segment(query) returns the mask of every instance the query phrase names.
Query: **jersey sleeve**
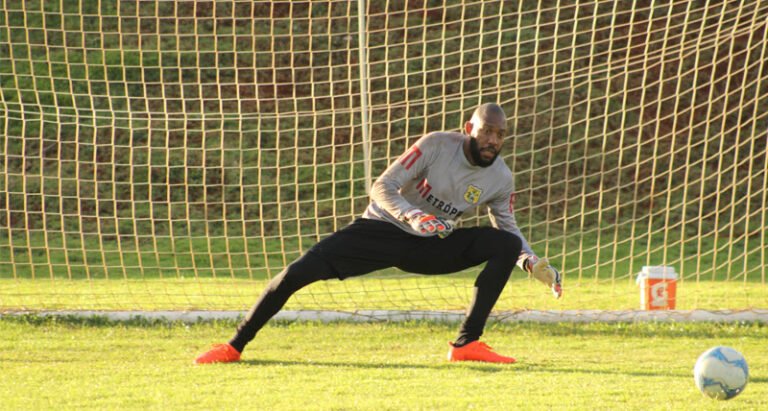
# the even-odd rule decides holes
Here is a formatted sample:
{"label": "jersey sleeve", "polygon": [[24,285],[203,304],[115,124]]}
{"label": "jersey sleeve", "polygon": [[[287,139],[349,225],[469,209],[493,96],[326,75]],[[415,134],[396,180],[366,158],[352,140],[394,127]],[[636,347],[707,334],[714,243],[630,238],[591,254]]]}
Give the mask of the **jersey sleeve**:
{"label": "jersey sleeve", "polygon": [[428,167],[436,158],[439,147],[439,136],[434,133],[430,133],[421,138],[386,169],[377,179],[372,186],[370,195],[372,200],[380,207],[396,218],[402,220],[404,214],[417,207],[410,203],[400,194],[400,190],[407,182],[421,178]]}
{"label": "jersey sleeve", "polygon": [[526,239],[517,225],[514,210],[516,195],[514,187],[514,183],[511,179],[509,186],[503,190],[492,200],[488,204],[489,215],[492,225],[497,228],[514,234],[520,237],[522,241],[522,249],[517,264],[521,269],[525,270],[523,265],[527,257],[536,256]]}

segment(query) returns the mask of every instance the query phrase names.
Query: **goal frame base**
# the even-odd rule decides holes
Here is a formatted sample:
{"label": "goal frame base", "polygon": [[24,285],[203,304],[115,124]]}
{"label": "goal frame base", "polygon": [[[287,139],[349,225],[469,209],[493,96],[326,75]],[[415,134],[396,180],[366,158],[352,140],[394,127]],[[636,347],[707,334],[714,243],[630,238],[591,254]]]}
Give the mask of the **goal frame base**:
{"label": "goal frame base", "polygon": [[[612,311],[598,310],[564,310],[560,311],[524,310],[493,312],[490,320],[499,322],[576,323],[687,322],[753,322],[768,323],[768,309],[747,309],[743,310],[627,310]],[[462,311],[374,310],[342,311],[308,310],[286,310],[278,313],[273,319],[277,321],[307,321],[330,322],[342,321],[353,322],[382,322],[429,321],[457,323],[465,319]],[[0,312],[0,317],[31,315],[41,317],[103,318],[112,321],[153,320],[190,323],[220,320],[241,320],[244,315],[244,311],[218,310],[162,311],[99,311],[89,310],[29,311],[21,310]]]}

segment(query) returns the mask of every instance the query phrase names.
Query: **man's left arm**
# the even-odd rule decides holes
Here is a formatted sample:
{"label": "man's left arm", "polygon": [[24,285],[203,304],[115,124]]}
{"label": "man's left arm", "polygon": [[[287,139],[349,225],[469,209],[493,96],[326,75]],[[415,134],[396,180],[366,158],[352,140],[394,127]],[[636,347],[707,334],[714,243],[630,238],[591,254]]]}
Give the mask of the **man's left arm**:
{"label": "man's left arm", "polygon": [[517,225],[514,210],[516,195],[512,186],[512,189],[499,196],[488,204],[490,220],[493,226],[499,229],[510,232],[520,237],[522,241],[522,249],[517,263],[520,268],[527,272],[531,273],[535,278],[551,288],[553,293],[556,298],[562,297],[562,274],[550,264],[546,258],[539,258],[532,250],[526,239]]}

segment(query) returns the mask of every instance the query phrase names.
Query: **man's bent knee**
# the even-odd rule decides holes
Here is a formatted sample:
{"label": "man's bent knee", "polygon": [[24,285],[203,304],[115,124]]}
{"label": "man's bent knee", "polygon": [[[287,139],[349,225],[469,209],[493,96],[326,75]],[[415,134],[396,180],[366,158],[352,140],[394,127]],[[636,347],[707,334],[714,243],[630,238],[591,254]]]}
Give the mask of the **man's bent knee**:
{"label": "man's bent knee", "polygon": [[520,237],[512,233],[502,230],[494,229],[491,233],[487,242],[489,248],[492,254],[492,258],[502,258],[516,261],[522,248],[522,241]]}

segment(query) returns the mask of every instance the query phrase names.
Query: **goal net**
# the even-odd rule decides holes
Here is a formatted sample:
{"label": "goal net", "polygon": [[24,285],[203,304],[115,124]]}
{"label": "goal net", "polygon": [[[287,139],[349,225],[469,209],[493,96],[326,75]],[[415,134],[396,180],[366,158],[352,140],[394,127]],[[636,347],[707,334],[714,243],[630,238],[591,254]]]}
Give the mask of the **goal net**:
{"label": "goal net", "polygon": [[[245,310],[255,301],[266,282],[320,239],[362,215],[371,181],[420,136],[434,130],[459,130],[478,103],[500,102],[511,121],[502,157],[515,173],[518,222],[534,250],[564,271],[565,297],[556,302],[544,287],[516,269],[497,306],[497,311],[610,312],[639,309],[640,299],[636,278],[643,266],[669,266],[678,273],[676,309],[762,311],[768,300],[768,180],[765,175],[768,150],[768,2],[647,1],[627,2],[569,1],[510,2],[490,1],[341,1],[267,2],[237,1],[83,1],[3,0],[0,7],[0,310]],[[476,269],[447,276],[417,276],[390,269],[362,278],[313,284],[294,296],[286,308],[293,310],[461,310],[468,305]],[[463,219],[462,226],[489,224],[483,211]]]}

